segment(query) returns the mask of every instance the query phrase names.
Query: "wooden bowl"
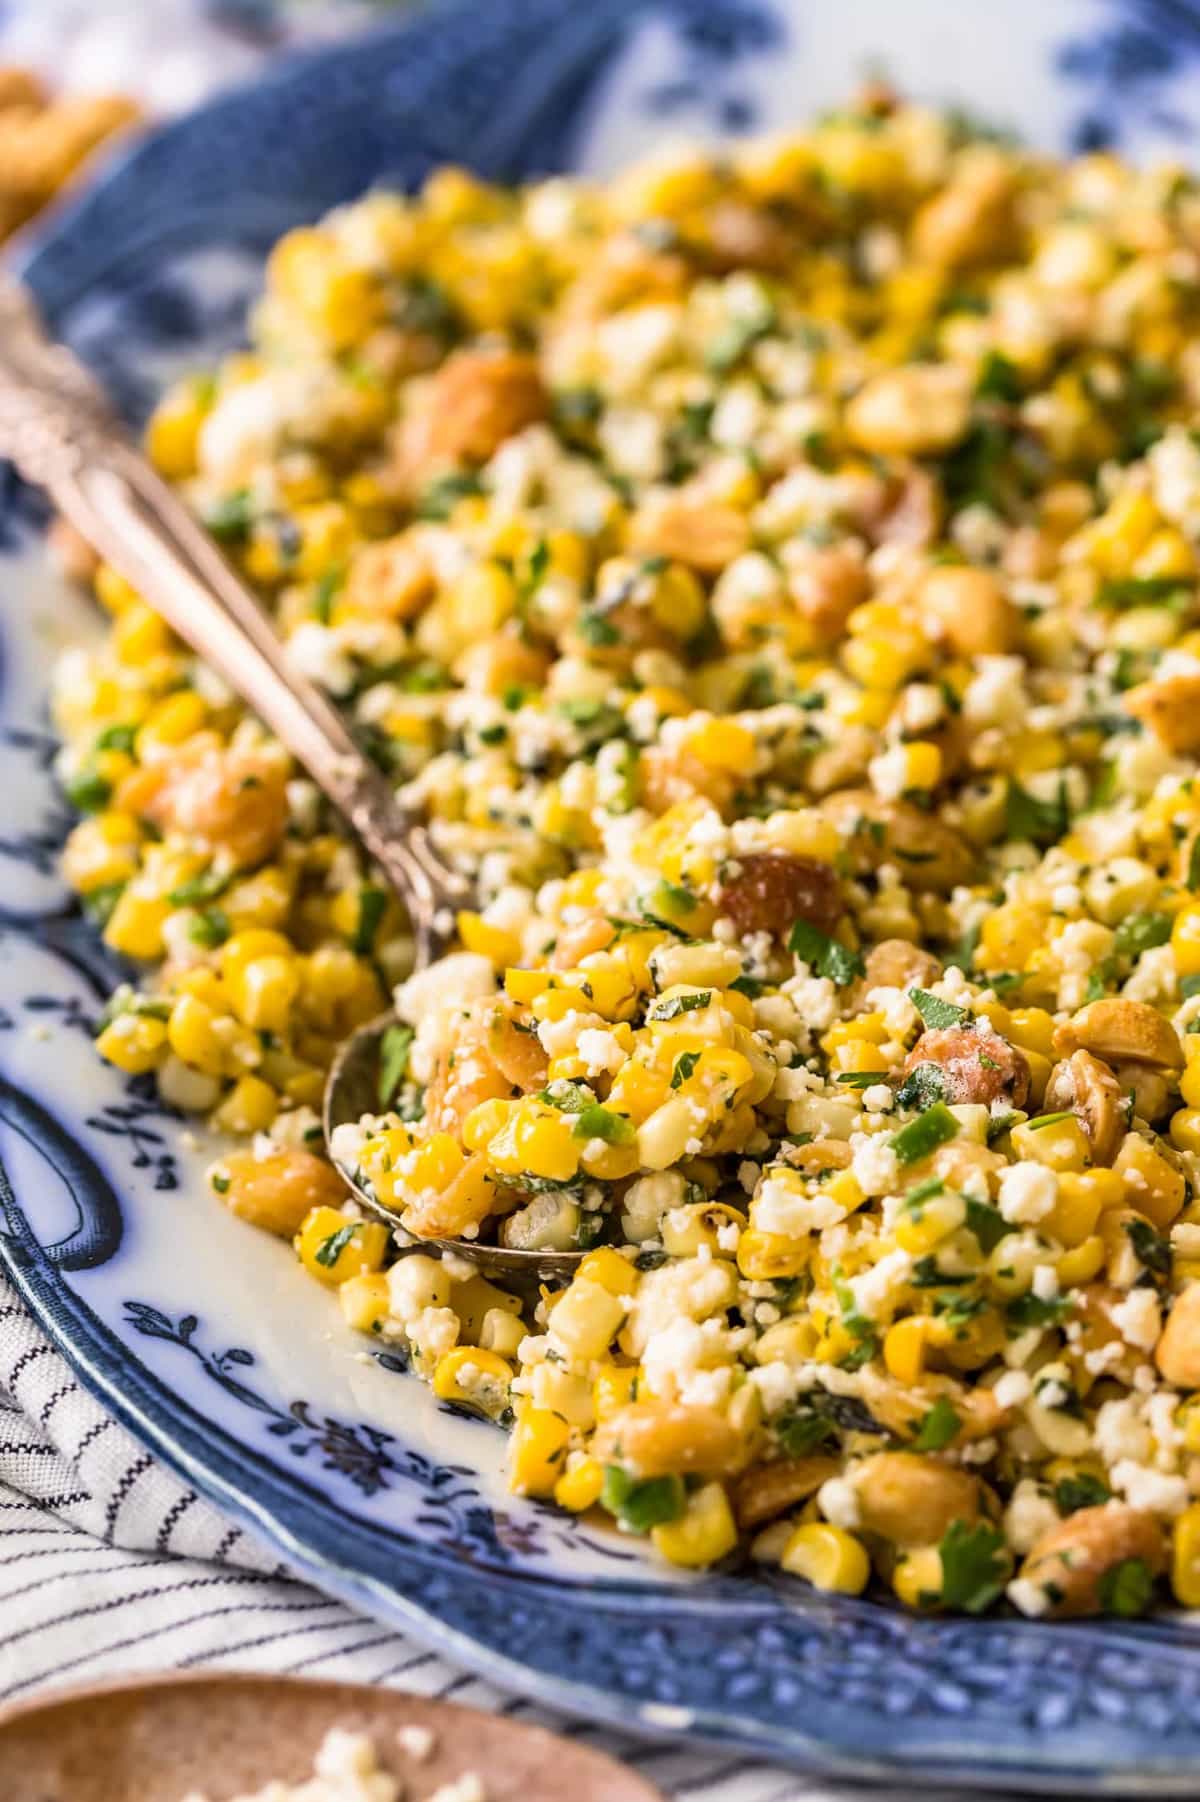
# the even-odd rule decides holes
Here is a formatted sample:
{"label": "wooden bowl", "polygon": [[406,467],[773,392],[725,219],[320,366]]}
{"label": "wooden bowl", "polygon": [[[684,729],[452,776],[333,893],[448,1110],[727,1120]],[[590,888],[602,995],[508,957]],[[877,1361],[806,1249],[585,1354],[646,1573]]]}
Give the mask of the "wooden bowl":
{"label": "wooden bowl", "polygon": [[[456,1777],[477,1771],[491,1802],[663,1802],[660,1792],[607,1756],[541,1729],[482,1712],[393,1690],[341,1683],[233,1674],[202,1674],[120,1681],[61,1692],[0,1712],[0,1794],[6,1802],[181,1802],[194,1790],[217,1802],[256,1790],[275,1777],[297,1783],[311,1775],[314,1754],[329,1728],[337,1726],[370,1734],[381,1766],[405,1781],[405,1798],[418,1802]],[[435,1738],[429,1757],[419,1761],[403,1750],[397,1734],[405,1727],[429,1728]]]}

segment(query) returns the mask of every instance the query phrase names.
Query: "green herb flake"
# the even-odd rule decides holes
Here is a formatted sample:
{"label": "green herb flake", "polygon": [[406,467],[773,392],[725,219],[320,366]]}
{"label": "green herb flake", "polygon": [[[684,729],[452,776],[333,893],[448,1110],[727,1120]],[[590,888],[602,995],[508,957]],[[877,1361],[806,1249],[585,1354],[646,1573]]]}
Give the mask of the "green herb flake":
{"label": "green herb flake", "polygon": [[81,907],[93,924],[101,929],[106,927],[126,886],[124,881],[116,881],[91,888],[81,898]]}
{"label": "green herb flake", "polygon": [[646,1019],[656,1021],[664,1021],[676,1018],[686,1013],[699,1010],[709,1005],[712,999],[712,991],[708,990],[671,998],[657,1003],[648,1011]]}
{"label": "green herb flake", "polygon": [[1102,1611],[1123,1618],[1134,1618],[1145,1613],[1152,1599],[1154,1590],[1154,1576],[1145,1561],[1139,1558],[1131,1558],[1122,1561],[1103,1573],[1097,1585],[1097,1595]]}
{"label": "green herb flake", "polygon": [[95,742],[96,752],[109,751],[116,751],[127,754],[133,753],[138,727],[132,724],[116,724],[105,729],[98,736]]}
{"label": "green herb flake", "polygon": [[1009,1574],[1010,1564],[1003,1533],[984,1521],[971,1525],[961,1520],[954,1520],[939,1544],[942,1572],[941,1601],[945,1606],[972,1614],[982,1614],[1002,1593]]}
{"label": "green herb flake", "polygon": [[1006,1221],[997,1208],[988,1203],[968,1195],[965,1199],[967,1211],[965,1225],[976,1239],[983,1255],[987,1256],[1004,1237],[1016,1229]]}
{"label": "green herb flake", "polygon": [[949,1002],[918,988],[908,990],[908,996],[927,1028],[938,1030],[960,1027],[971,1024],[972,1016],[967,1009]]}
{"label": "green herb flake", "polygon": [[413,1028],[399,1023],[386,1028],[380,1039],[380,1055],[377,1094],[379,1106],[385,1110],[407,1074],[410,1051],[415,1035]]}
{"label": "green herb flake", "polygon": [[700,1053],[695,1052],[684,1052],[677,1057],[674,1064],[670,1081],[670,1087],[674,1090],[680,1088],[692,1075],[699,1060]]}
{"label": "green herb flake", "polygon": [[185,907],[200,905],[216,899],[227,890],[233,880],[231,874],[221,874],[211,869],[186,880],[168,893],[168,900],[172,906]]}
{"label": "green herb flake", "polygon": [[1136,1256],[1145,1269],[1158,1276],[1170,1277],[1172,1269],[1172,1250],[1169,1240],[1158,1235],[1148,1221],[1136,1218],[1125,1221],[1125,1230]]}
{"label": "green herb flake", "polygon": [[1042,1115],[1027,1122],[1030,1131],[1040,1131],[1074,1118],[1074,1111],[1069,1109]]}
{"label": "green herb flake", "polygon": [[358,1223],[351,1222],[325,1237],[317,1247],[314,1254],[315,1261],[324,1268],[331,1269],[335,1266],[342,1252],[352,1241],[357,1231]]}
{"label": "green herb flake", "polygon": [[1087,1472],[1079,1472],[1060,1479],[1054,1486],[1053,1495],[1054,1503],[1061,1515],[1067,1516],[1083,1508],[1104,1505],[1111,1497],[1111,1491],[1101,1479]]}
{"label": "green herb flake", "polygon": [[188,936],[192,942],[206,949],[214,949],[225,943],[231,935],[232,926],[228,916],[221,908],[210,907],[198,913],[188,926]]}
{"label": "green herb flake", "polygon": [[1028,842],[1045,848],[1056,843],[1069,831],[1071,816],[1065,779],[1060,781],[1053,800],[1042,800],[1031,793],[1014,777],[1010,777],[1006,801],[1005,836],[1011,841]]}
{"label": "green herb flake", "polygon": [[900,1107],[925,1111],[936,1103],[945,1100],[947,1091],[944,1074],[940,1066],[929,1061],[914,1066],[896,1092],[897,1103]]}
{"label": "green herb flake", "polygon": [[788,948],[823,977],[842,987],[864,973],[865,966],[861,955],[838,942],[806,920],[798,919],[792,926],[788,941]]}
{"label": "green herb flake", "polygon": [[1114,948],[1117,953],[1136,959],[1143,952],[1166,944],[1171,939],[1172,917],[1166,914],[1155,912],[1144,912],[1129,915],[1117,926],[1114,936]]}
{"label": "green herb flake", "polygon": [[1006,1319],[1009,1326],[1016,1331],[1059,1325],[1073,1309],[1071,1297],[1060,1295],[1042,1299],[1031,1291],[1010,1302],[1006,1309]]}
{"label": "green herb flake", "polygon": [[955,1439],[961,1424],[960,1416],[946,1397],[939,1397],[923,1417],[916,1435],[912,1442],[912,1450],[919,1452],[937,1452],[948,1446]]}
{"label": "green herb flake", "polygon": [[374,951],[377,934],[388,904],[388,892],[376,886],[366,885],[359,892],[359,910],[357,924],[351,940],[351,948],[357,955],[368,956]]}
{"label": "green herb flake", "polygon": [[112,796],[111,784],[94,771],[85,769],[68,780],[63,787],[66,797],[70,804],[81,813],[95,813],[106,807]]}
{"label": "green herb flake", "polygon": [[242,544],[249,535],[254,519],[253,501],[249,489],[241,489],[218,498],[203,513],[203,522],[211,534],[223,543]]}

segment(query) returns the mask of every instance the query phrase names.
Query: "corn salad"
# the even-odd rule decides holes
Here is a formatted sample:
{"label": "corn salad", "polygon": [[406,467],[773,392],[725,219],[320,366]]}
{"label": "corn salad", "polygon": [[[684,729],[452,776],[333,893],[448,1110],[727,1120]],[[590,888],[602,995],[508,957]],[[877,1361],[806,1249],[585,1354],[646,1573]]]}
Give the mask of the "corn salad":
{"label": "corn salad", "polygon": [[[1200,187],[1178,167],[1134,171],[1106,154],[1055,165],[878,89],[802,134],[643,165],[603,189],[561,178],[506,192],[444,168],[413,199],[376,193],[277,245],[246,353],[169,391],[150,422],[147,445],[272,608],[296,666],[342,702],[363,742],[479,889],[452,955],[415,976],[402,914],[285,753],[108,568],[95,581],[113,623],[103,652],[67,656],[56,684],[64,784],[80,808],[64,867],[109,944],[142,972],[111,1000],[99,1052],[247,1143],[213,1168],[212,1187],[235,1214],[286,1238],[354,1327],[403,1351],[440,1398],[509,1425],[514,1490],[616,1522],[681,1567],[751,1556],[830,1593],[885,1585],[909,1608],[1063,1616],[1200,1604]],[[335,1154],[402,1222],[398,1234],[360,1213],[322,1152],[314,1107],[336,1045],[396,992],[376,1116],[341,1130]],[[449,1234],[586,1254],[570,1283],[525,1302],[419,1241]]]}

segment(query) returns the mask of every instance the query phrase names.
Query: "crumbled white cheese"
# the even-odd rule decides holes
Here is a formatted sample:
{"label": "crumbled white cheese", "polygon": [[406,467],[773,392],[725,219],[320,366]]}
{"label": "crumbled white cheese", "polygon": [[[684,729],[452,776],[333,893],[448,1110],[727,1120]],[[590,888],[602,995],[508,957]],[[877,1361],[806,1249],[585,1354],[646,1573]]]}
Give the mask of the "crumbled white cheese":
{"label": "crumbled white cheese", "polygon": [[494,969],[490,959],[478,953],[464,951],[450,955],[411,976],[395,990],[395,1006],[400,1018],[413,1025],[419,1025],[426,1015],[449,1005],[484,997],[495,992],[496,984]]}
{"label": "crumbled white cheese", "polygon": [[768,1175],[762,1182],[753,1201],[754,1221],[758,1230],[793,1238],[798,1238],[821,1231],[845,1218],[847,1210],[823,1189],[807,1195],[793,1177]]}
{"label": "crumbled white cheese", "polygon": [[1029,1398],[1032,1392],[1031,1378],[1022,1370],[1007,1371],[993,1385],[993,1395],[997,1405],[1005,1409],[1017,1407]]}
{"label": "crumbled white cheese", "polygon": [[1051,1600],[1043,1587],[1031,1579],[1022,1577],[1009,1582],[1006,1591],[1007,1597],[1018,1610],[1027,1617],[1035,1618],[1045,1614],[1051,1605]]}
{"label": "crumbled white cheese", "polygon": [[900,1168],[896,1152],[888,1143],[885,1136],[855,1135],[850,1141],[853,1151],[851,1170],[855,1179],[866,1196],[880,1196],[893,1192],[900,1183]]}
{"label": "crumbled white cheese", "polygon": [[1040,1491],[1035,1481],[1024,1477],[1015,1487],[1004,1514],[1004,1524],[1006,1537],[1016,1553],[1023,1556],[1048,1531],[1058,1523],[1059,1515],[1052,1501]]}
{"label": "crumbled white cheese", "polygon": [[1185,1477],[1161,1472],[1130,1459],[1124,1459],[1112,1466],[1109,1473],[1114,1487],[1132,1507],[1151,1513],[1172,1517],[1182,1512],[1191,1499]]}
{"label": "crumbled white cheese", "polygon": [[1053,1210],[1057,1196],[1057,1178],[1052,1170],[1030,1161],[1008,1167],[1001,1172],[999,1188],[999,1209],[1004,1219],[1012,1225],[1035,1224]]}
{"label": "crumbled white cheese", "polygon": [[842,1476],[828,1478],[817,1492],[816,1500],[819,1508],[825,1519],[834,1525],[851,1531],[859,1526],[861,1517],[857,1493],[853,1480]]}
{"label": "crumbled white cheese", "polygon": [[1110,1316],[1126,1343],[1142,1351],[1151,1351],[1159,1339],[1162,1327],[1161,1308],[1154,1290],[1148,1286],[1130,1289],[1121,1301],[1110,1308]]}
{"label": "crumbled white cheese", "polygon": [[907,1281],[912,1268],[913,1259],[910,1254],[900,1248],[888,1253],[867,1271],[852,1280],[851,1287],[857,1311],[870,1319],[880,1319],[891,1308]]}

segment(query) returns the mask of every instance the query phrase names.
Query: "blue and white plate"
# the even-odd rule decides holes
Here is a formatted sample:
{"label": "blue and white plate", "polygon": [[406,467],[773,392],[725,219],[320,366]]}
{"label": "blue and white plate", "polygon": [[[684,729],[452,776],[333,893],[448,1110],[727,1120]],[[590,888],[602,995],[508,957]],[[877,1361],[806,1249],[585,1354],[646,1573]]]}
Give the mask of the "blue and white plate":
{"label": "blue and white plate", "polygon": [[[0,480],[0,1145],[10,1185],[0,1186],[0,1250],[26,1298],[92,1388],[148,1444],[318,1584],[511,1686],[575,1711],[651,1730],[694,1733],[844,1775],[1151,1793],[1200,1786],[1200,1629],[1188,1620],[1075,1626],[913,1619],[871,1602],[821,1599],[789,1577],[682,1577],[645,1562],[635,1546],[505,1493],[500,1434],[442,1408],[386,1354],[366,1354],[322,1291],[298,1278],[289,1249],[245,1229],[213,1203],[200,1178],[207,1151],[140,1079],[125,1080],[94,1057],[90,1026],[114,975],[55,874],[56,852],[70,821],[52,782],[45,695],[50,658],[100,629],[88,606],[65,592],[44,554],[41,509],[28,493]],[[1136,154],[1191,154],[1200,119],[1200,6],[1189,0],[845,0],[841,6],[742,0],[457,0],[349,47],[325,50],[160,132],[56,220],[25,266],[49,319],[98,369],[133,418],[170,374],[234,343],[267,246],[285,229],[381,181],[410,184],[447,157],[512,178],[571,165],[604,173],[658,139],[784,124],[840,101],[867,70],[883,68],[913,94],[956,104],[1061,149],[1112,142]]]}

